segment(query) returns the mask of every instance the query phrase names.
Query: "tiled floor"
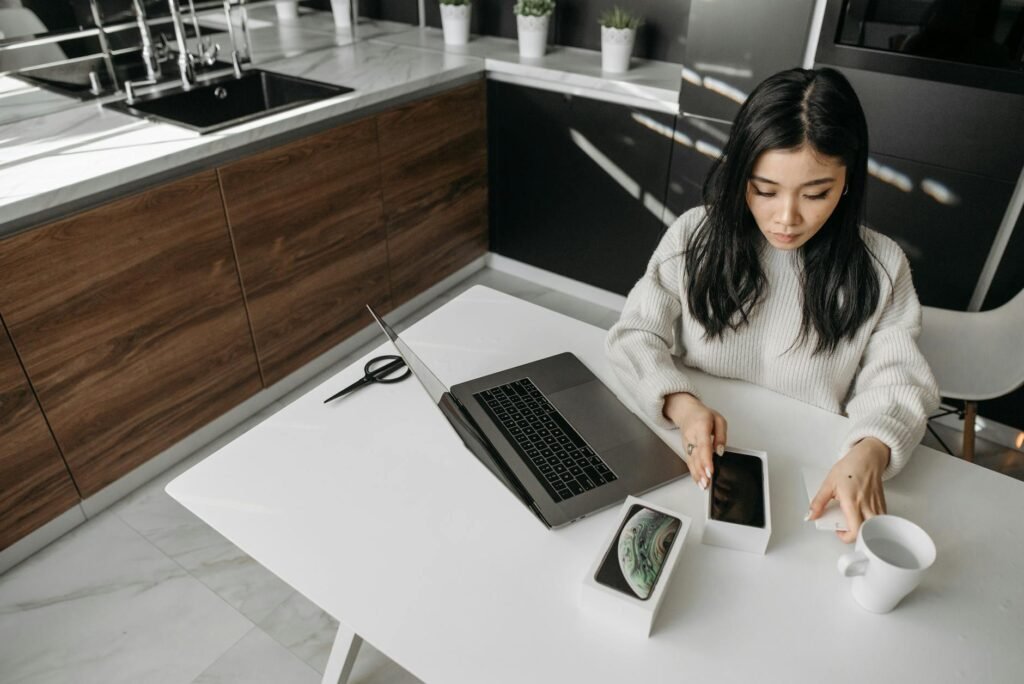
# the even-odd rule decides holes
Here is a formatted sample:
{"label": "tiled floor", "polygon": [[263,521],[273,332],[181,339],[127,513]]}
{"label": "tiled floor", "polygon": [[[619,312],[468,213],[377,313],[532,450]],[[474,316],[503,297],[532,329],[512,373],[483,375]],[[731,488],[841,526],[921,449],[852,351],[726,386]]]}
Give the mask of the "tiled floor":
{"label": "tiled floor", "polygon": [[[0,683],[82,683],[211,684],[225,682],[296,684],[319,682],[335,634],[336,622],[169,498],[162,489],[171,479],[370,350],[367,346],[230,431],[107,510],[0,577]],[[607,329],[618,318],[617,313],[509,275],[484,269],[396,325],[400,331],[472,285],[481,283]],[[419,681],[366,643],[360,653],[351,682],[405,684]],[[1024,480],[1024,454],[979,440],[977,462]],[[938,426],[948,444],[959,444],[959,433]]]}
{"label": "tiled floor", "polygon": [[[1016,449],[987,440],[983,432],[976,435],[974,463],[978,465],[1004,474],[1019,480],[1024,480],[1024,452]],[[962,445],[963,435],[961,431],[933,422],[932,426],[949,449],[948,451],[932,434],[926,433],[922,443],[939,451],[946,452],[950,451],[958,457],[962,457]]]}

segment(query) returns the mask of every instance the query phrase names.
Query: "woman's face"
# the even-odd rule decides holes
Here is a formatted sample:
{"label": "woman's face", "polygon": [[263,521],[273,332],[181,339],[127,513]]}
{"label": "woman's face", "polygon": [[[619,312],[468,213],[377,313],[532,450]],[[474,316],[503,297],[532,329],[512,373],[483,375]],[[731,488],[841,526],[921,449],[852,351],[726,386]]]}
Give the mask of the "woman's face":
{"label": "woman's face", "polygon": [[838,158],[821,155],[805,144],[795,149],[766,151],[759,156],[754,165],[752,174],[747,183],[746,198],[748,206],[760,230],[771,245],[777,249],[790,250],[799,249],[821,229],[836,207],[844,190],[846,179],[846,168]]}

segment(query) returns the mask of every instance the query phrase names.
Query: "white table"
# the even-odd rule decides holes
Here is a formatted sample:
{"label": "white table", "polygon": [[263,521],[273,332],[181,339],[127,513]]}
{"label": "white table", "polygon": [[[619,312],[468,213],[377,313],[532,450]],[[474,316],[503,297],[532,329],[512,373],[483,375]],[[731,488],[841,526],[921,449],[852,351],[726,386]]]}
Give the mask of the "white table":
{"label": "white table", "polygon": [[[848,420],[752,385],[694,374],[705,400],[730,420],[730,444],[767,450],[769,458],[773,535],[765,557],[700,545],[705,494],[687,478],[648,494],[646,498],[693,517],[694,523],[650,639],[631,638],[585,617],[578,605],[581,580],[616,518],[613,509],[549,532],[469,453],[415,381],[375,386],[325,406],[322,399],[361,376],[364,358],[175,479],[167,493],[350,629],[341,628],[327,677],[337,677],[362,637],[421,679],[445,684],[495,682],[957,682],[1018,682],[1024,669],[1024,484],[921,446],[903,473],[886,486],[889,511],[920,523],[937,542],[938,559],[920,587],[889,615],[872,615],[854,604],[847,581],[836,572],[836,558],[851,547],[801,521],[808,507],[799,467],[830,464]],[[401,334],[446,384],[570,349],[621,395],[603,355],[604,331],[484,287],[474,287]],[[386,341],[370,356],[392,351]],[[675,447],[678,434],[661,433]]]}

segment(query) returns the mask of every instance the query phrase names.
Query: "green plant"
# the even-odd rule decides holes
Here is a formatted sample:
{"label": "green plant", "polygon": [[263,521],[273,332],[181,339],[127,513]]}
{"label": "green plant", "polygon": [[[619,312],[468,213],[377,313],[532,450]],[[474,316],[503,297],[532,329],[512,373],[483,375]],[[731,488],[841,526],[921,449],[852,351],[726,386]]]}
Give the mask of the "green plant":
{"label": "green plant", "polygon": [[514,6],[513,11],[516,15],[523,16],[543,16],[550,15],[555,10],[555,2],[552,0],[519,0]]}
{"label": "green plant", "polygon": [[619,29],[631,29],[635,30],[643,24],[643,18],[615,5],[612,9],[606,10],[599,15],[598,23],[603,27]]}
{"label": "green plant", "polygon": [[439,0],[439,4],[444,5],[461,6],[470,4],[472,0]]}

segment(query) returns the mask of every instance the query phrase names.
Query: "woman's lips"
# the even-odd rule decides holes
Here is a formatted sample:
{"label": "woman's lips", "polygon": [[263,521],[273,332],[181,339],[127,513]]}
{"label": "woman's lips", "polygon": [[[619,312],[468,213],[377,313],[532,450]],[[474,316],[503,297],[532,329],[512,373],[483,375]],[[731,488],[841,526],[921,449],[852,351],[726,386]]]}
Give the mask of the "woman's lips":
{"label": "woman's lips", "polygon": [[773,238],[779,242],[784,243],[790,243],[795,242],[798,238],[798,234],[788,234],[772,233]]}

